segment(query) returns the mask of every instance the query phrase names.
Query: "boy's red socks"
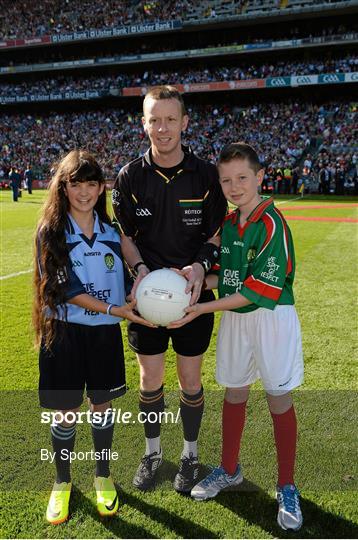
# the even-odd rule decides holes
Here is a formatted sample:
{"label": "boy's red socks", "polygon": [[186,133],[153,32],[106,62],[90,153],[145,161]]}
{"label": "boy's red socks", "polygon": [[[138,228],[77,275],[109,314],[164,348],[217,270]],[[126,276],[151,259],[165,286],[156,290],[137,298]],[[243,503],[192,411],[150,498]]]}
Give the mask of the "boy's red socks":
{"label": "boy's red socks", "polygon": [[278,485],[281,487],[287,484],[294,484],[294,472],[296,452],[297,430],[297,423],[294,406],[292,405],[284,414],[275,414],[271,412],[273,423],[275,441],[276,445],[278,466]]}
{"label": "boy's red socks", "polygon": [[235,404],[224,400],[222,414],[222,460],[221,464],[227,473],[231,475],[235,473],[237,466],[243,429],[245,424],[246,408],[247,401]]}

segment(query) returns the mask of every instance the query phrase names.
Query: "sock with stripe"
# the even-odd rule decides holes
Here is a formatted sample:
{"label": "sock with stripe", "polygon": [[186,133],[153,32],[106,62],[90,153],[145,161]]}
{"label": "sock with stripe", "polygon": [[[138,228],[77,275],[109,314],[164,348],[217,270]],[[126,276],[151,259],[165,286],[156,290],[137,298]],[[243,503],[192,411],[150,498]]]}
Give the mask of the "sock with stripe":
{"label": "sock with stripe", "polygon": [[245,423],[247,401],[239,403],[231,403],[224,399],[222,414],[222,459],[221,464],[222,466],[228,474],[233,475],[236,470],[239,458],[240,447],[242,435]]}
{"label": "sock with stripe", "polygon": [[144,428],[146,440],[146,449],[145,454],[149,455],[155,452],[159,454],[161,450],[160,443],[160,436],[161,422],[159,416],[161,412],[164,412],[164,399],[163,384],[160,388],[154,391],[150,391],[140,390],[140,395],[139,408],[141,412],[145,413],[147,417],[151,412],[150,419],[152,421],[144,421]]}
{"label": "sock with stripe", "polygon": [[56,482],[60,483],[64,482],[68,483],[71,481],[70,468],[70,460],[63,457],[62,458],[61,451],[66,449],[69,453],[73,451],[75,442],[76,425],[75,423],[70,426],[62,426],[61,424],[57,424],[51,427],[52,446],[55,453],[56,477]]}
{"label": "sock with stripe", "polygon": [[187,393],[181,390],[180,395],[180,411],[183,425],[184,437],[184,446],[182,456],[190,457],[190,453],[194,457],[198,456],[197,447],[197,443],[204,407],[204,400],[203,387],[201,387],[200,391],[193,395]]}
{"label": "sock with stripe", "polygon": [[274,434],[276,446],[278,466],[278,485],[282,487],[287,484],[294,484],[294,472],[296,452],[297,430],[297,423],[294,406],[292,405],[284,414],[275,414],[271,412],[273,422]]}
{"label": "sock with stripe", "polygon": [[[96,413],[96,417],[92,417],[91,425],[92,427],[92,436],[95,452],[101,453],[103,450],[107,450],[107,456],[112,446],[114,427],[114,421],[112,411],[113,410],[109,409],[105,412],[100,414]],[[96,460],[96,477],[100,476],[103,477],[109,477],[110,473],[109,464],[109,458],[102,454],[100,458]]]}

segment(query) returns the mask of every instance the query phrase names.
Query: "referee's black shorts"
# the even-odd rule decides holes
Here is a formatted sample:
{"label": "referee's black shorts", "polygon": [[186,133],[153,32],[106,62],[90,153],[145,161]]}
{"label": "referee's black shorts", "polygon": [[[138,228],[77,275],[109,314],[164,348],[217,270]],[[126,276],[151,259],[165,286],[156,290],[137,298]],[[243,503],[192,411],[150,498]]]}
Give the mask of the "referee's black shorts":
{"label": "referee's black shorts", "polygon": [[[128,322],[128,338],[129,344],[132,350],[139,354],[148,355],[154,355],[162,353],[167,350],[170,337],[174,351],[178,354],[184,356],[198,356],[204,353],[207,349],[209,345],[214,323],[214,314],[210,313],[202,315],[186,325],[177,329],[168,329],[164,327],[151,328],[132,322]],[[199,299],[199,303],[211,301],[216,299],[212,291],[204,291]]]}
{"label": "referee's black shorts", "polygon": [[39,386],[40,406],[47,408],[61,410],[73,409],[79,407],[83,400],[83,392],[86,387],[86,392],[92,403],[98,405],[123,395],[126,391],[124,356],[120,324],[92,326],[55,321],[55,338],[50,350],[45,349],[41,344],[39,359],[39,369],[40,373]]}

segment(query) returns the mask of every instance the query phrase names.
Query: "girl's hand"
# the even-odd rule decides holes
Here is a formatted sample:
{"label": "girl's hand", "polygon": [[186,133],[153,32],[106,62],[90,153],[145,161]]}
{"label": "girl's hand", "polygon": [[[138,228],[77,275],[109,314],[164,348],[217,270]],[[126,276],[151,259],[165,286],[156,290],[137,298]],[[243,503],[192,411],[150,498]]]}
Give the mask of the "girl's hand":
{"label": "girl's hand", "polygon": [[111,310],[111,314],[118,317],[124,318],[133,322],[137,323],[153,328],[157,328],[157,326],[141,317],[134,311],[136,303],[135,299],[128,304],[121,306],[113,306]]}
{"label": "girl's hand", "polygon": [[186,314],[184,317],[176,321],[171,322],[167,327],[168,329],[172,329],[179,328],[183,326],[192,321],[203,313],[202,304],[195,304],[193,305],[189,306],[184,310]]}

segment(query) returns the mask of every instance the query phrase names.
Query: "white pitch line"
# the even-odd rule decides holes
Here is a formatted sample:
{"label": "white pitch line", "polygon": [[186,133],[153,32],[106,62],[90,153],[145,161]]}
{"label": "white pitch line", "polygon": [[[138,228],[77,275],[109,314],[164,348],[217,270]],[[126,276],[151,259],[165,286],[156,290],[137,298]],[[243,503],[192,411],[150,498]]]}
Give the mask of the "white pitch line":
{"label": "white pitch line", "polygon": [[276,202],[275,205],[276,206],[280,204],[288,203],[293,201],[301,199],[299,200],[301,200],[304,198],[300,196],[299,197],[295,197],[297,198],[287,200],[281,201]]}
{"label": "white pitch line", "polygon": [[19,276],[20,275],[31,273],[33,271],[32,269],[28,269],[28,270],[21,271],[14,273],[3,276],[0,276],[0,280],[4,280]]}

